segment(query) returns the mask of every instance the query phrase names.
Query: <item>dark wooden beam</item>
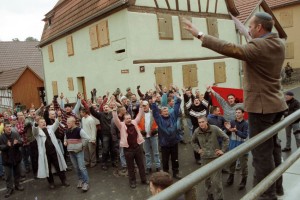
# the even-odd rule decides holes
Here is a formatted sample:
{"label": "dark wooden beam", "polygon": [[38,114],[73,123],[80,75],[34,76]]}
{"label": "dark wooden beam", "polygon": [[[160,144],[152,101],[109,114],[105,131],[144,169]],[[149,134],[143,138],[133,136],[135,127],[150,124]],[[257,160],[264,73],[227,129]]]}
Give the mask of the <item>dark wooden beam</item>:
{"label": "dark wooden beam", "polygon": [[159,8],[157,1],[158,0],[154,0],[156,7],[157,8]]}
{"label": "dark wooden beam", "polygon": [[217,13],[218,1],[219,0],[216,0],[215,5],[215,13]]}
{"label": "dark wooden beam", "polygon": [[155,63],[164,63],[181,62],[185,62],[196,61],[209,60],[213,60],[229,58],[226,56],[214,56],[212,57],[205,57],[189,58],[184,58],[168,59],[151,59],[139,60],[135,60],[134,59],[133,64],[138,64]]}
{"label": "dark wooden beam", "polygon": [[172,9],[170,7],[169,0],[165,0],[166,3],[169,10]]}
{"label": "dark wooden beam", "polygon": [[179,10],[179,4],[178,0],[176,0],[176,10]]}
{"label": "dark wooden beam", "polygon": [[199,13],[200,12],[201,14],[201,0],[198,0]]}
{"label": "dark wooden beam", "polygon": [[211,0],[207,0],[206,11],[207,13],[209,9],[209,1]]}
{"label": "dark wooden beam", "polygon": [[188,11],[192,11],[191,10],[190,0],[187,0],[187,3]]}

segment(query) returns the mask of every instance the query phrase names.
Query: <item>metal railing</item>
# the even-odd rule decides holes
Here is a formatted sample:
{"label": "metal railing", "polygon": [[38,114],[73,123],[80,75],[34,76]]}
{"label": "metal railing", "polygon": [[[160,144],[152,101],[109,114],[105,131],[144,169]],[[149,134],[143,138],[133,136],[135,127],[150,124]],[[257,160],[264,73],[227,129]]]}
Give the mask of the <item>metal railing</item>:
{"label": "metal railing", "polygon": [[[250,139],[241,145],[228,152],[222,156],[188,175],[156,195],[147,200],[173,200],[177,198],[183,194],[190,195],[190,191],[193,190],[193,187],[210,176],[212,174],[218,170],[221,170],[225,166],[231,163],[250,151],[260,144],[264,142],[276,134],[281,130],[295,121],[300,118],[300,110],[298,110],[274,125],[267,129],[262,132],[256,136]],[[250,192],[243,198],[249,200],[254,199],[268,189],[286,169],[292,165],[300,156],[300,148],[294,154],[290,156],[287,160],[279,166],[262,181]]]}

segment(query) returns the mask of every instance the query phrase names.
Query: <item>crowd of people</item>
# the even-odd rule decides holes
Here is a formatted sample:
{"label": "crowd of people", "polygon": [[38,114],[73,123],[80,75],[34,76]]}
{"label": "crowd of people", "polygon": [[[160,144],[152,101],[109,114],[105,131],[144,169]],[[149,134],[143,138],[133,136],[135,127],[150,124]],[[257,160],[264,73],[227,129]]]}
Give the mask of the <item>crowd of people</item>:
{"label": "crowd of people", "polygon": [[[209,86],[203,95],[197,89],[194,93],[190,87],[179,91],[178,87],[172,86],[168,89],[160,86],[143,94],[138,85],[136,93],[140,96],[140,101],[129,87],[126,94],[122,95],[118,89],[111,97],[108,91],[104,96],[85,100],[79,92],[76,103],[71,105],[61,92],[60,98],[56,95],[48,106],[41,105],[37,110],[33,106],[28,110],[17,112],[5,111],[1,117],[0,131],[3,132],[0,138],[0,144],[2,163],[0,170],[0,175],[4,178],[2,164],[5,168],[7,187],[6,197],[10,196],[13,190],[23,190],[19,180],[32,170],[35,178],[47,178],[50,188],[55,189],[53,174],[55,171],[60,179],[63,186],[69,187],[65,173],[68,168],[67,164],[70,160],[78,178],[77,187],[86,192],[89,188],[89,179],[87,167],[93,168],[100,162],[102,170],[107,170],[111,166],[124,173],[128,173],[130,187],[136,189],[135,162],[138,168],[141,184],[149,184],[147,176],[155,172],[163,171],[171,174],[174,179],[181,179],[179,172],[178,143],[191,143],[194,150],[195,164],[204,165],[242,144],[248,137],[248,124],[244,117],[243,103],[237,103],[234,94],[228,94],[226,100]],[[248,168],[248,153],[223,170],[229,173],[226,183],[229,186],[233,184],[236,167],[240,170],[242,177],[239,187],[240,191],[245,188],[247,182]],[[217,199],[223,199],[221,171],[218,171],[205,181],[206,190],[209,199],[214,199],[213,193]],[[293,98],[293,92],[286,92],[287,103],[292,102],[286,116],[299,109],[299,102]],[[186,120],[187,129],[189,141],[183,141],[183,120]],[[287,127],[289,136],[292,129],[299,132],[296,122],[291,127]],[[221,107],[212,104],[212,96],[214,96]],[[283,151],[290,151],[290,139],[287,144]],[[283,193],[282,185],[278,188],[278,193]],[[297,146],[299,146],[299,140],[296,133]],[[171,173],[169,169],[169,160],[171,160]],[[221,108],[224,113],[220,112]]]}

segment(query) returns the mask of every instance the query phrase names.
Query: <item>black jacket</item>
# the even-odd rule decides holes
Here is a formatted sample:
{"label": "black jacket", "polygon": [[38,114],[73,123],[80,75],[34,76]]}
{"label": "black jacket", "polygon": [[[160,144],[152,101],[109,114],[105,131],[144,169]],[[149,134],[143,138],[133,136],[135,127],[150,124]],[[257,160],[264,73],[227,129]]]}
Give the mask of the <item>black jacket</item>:
{"label": "black jacket", "polygon": [[107,135],[111,135],[111,128],[112,114],[111,112],[107,113],[94,111],[96,110],[92,107],[90,107],[90,112],[94,117],[100,121],[101,131],[101,133]]}
{"label": "black jacket", "polygon": [[[3,166],[12,166],[16,165],[21,162],[22,158],[20,147],[22,146],[22,142],[19,134],[15,132],[12,131],[10,135],[3,133],[0,137],[0,149],[2,153],[2,156]],[[14,145],[14,143],[13,145],[15,139],[18,140],[18,143]],[[8,146],[7,144],[10,139],[11,145],[12,146]]]}
{"label": "black jacket", "polygon": [[[286,101],[286,102],[288,106],[288,108],[285,112],[284,116],[286,117],[299,109],[300,109],[300,105],[299,101],[294,98],[290,99],[292,100]],[[298,120],[293,123],[299,123],[300,119],[298,119]]]}

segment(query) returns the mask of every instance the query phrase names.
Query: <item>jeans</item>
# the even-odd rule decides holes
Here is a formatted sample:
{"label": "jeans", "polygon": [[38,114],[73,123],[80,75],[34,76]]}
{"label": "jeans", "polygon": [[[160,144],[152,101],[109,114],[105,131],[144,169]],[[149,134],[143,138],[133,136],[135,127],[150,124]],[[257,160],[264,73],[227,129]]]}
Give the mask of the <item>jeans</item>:
{"label": "jeans", "polygon": [[[264,179],[267,175],[271,173],[279,163],[279,159],[281,162],[281,148],[277,134],[252,150],[253,160],[253,166],[255,170],[254,175],[254,186]],[[249,134],[251,138],[259,134],[266,129],[279,122],[282,117],[282,112],[278,113],[263,114],[257,113],[249,113]],[[282,187],[278,181],[277,183],[272,185],[269,189],[264,192],[258,199],[261,200],[277,199],[276,194],[276,187]],[[282,176],[281,179],[282,181]]]}
{"label": "jeans", "polygon": [[122,147],[119,148],[120,155],[118,156],[120,156],[121,166],[123,167],[127,167],[126,162],[125,156],[124,153],[124,148]]}
{"label": "jeans", "polygon": [[155,166],[156,168],[160,168],[160,161],[158,147],[158,136],[156,135],[157,136],[153,136],[146,138],[145,137],[144,147],[146,163],[146,168],[151,168],[152,164],[151,154],[151,150],[152,148],[152,153],[154,157]]}
{"label": "jeans", "polygon": [[89,182],[89,178],[87,170],[85,165],[84,158],[84,153],[85,152],[81,151],[77,153],[73,152],[69,152],[70,158],[74,168],[75,168],[75,172],[77,173],[78,179],[83,181],[83,183],[87,183]]}
{"label": "jeans", "polygon": [[286,127],[286,148],[291,148],[291,133],[293,129],[293,133],[295,137],[297,148],[299,148],[300,146],[300,127],[299,123],[300,122],[296,123],[290,125]]}
{"label": "jeans", "polygon": [[188,125],[189,133],[190,137],[192,137],[193,133],[193,125],[191,121],[190,117],[186,117],[187,127]]}
{"label": "jeans", "polygon": [[0,176],[1,178],[4,174],[3,167],[2,159],[2,155],[0,152]]}
{"label": "jeans", "polygon": [[25,167],[26,170],[29,170],[30,168],[30,160],[29,162],[30,158],[29,160],[30,156],[30,146],[28,145],[24,146],[21,148],[22,157]]}
{"label": "jeans", "polygon": [[103,147],[102,158],[103,164],[107,164],[107,162],[110,154],[111,158],[112,163],[114,162],[115,158],[114,159],[114,154],[113,143],[111,133],[110,135],[106,134],[103,134]]}

